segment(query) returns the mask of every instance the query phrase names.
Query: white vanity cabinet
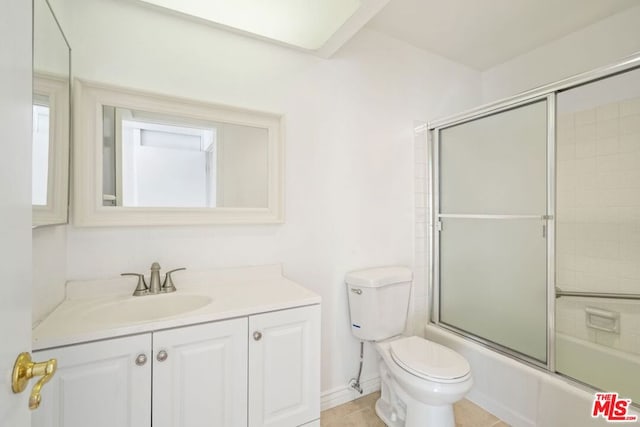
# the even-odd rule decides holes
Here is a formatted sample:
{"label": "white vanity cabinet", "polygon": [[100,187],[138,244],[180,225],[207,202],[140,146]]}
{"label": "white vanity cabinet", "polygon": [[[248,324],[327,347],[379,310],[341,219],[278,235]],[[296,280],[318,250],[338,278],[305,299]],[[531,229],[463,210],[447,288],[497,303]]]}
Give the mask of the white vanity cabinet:
{"label": "white vanity cabinet", "polygon": [[153,332],[153,388],[152,399],[153,427],[240,426],[247,426],[247,317],[225,321],[209,323],[157,332]]}
{"label": "white vanity cabinet", "polygon": [[50,381],[42,390],[42,401],[40,407],[32,413],[32,427],[143,427],[151,425],[151,345],[152,339],[151,334],[139,335],[34,352],[34,358],[58,359],[58,370]]}
{"label": "white vanity cabinet", "polygon": [[319,419],[320,393],[319,373],[320,363],[320,305],[316,304],[183,327],[33,352],[37,360],[58,359],[58,371],[43,391],[41,408],[33,413],[32,427],[252,427],[263,426],[294,427],[315,422]]}
{"label": "white vanity cabinet", "polygon": [[249,317],[249,416],[249,427],[269,427],[300,426],[319,418],[320,406],[320,305],[314,305],[306,307],[262,314]]}

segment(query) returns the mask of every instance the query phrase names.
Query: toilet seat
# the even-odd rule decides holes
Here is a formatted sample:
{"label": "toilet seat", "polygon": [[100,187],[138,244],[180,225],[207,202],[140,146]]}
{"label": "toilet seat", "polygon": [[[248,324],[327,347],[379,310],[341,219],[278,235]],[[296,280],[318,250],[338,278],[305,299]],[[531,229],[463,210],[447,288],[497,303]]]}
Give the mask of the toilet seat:
{"label": "toilet seat", "polygon": [[416,336],[413,336],[393,341],[390,345],[390,353],[393,360],[399,367],[415,376],[425,379],[443,383],[451,383],[463,381],[470,376],[470,367],[466,359],[456,352],[441,345]]}

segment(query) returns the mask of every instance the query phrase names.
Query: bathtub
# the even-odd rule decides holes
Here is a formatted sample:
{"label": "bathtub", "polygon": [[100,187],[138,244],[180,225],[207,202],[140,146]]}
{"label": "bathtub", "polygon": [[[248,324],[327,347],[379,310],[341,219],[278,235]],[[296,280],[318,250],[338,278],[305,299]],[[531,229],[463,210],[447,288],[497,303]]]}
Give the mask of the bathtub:
{"label": "bathtub", "polygon": [[618,392],[621,396],[632,399],[636,404],[640,404],[640,356],[630,354],[598,344],[590,342],[564,334],[556,333],[556,367],[557,371],[603,390]]}
{"label": "bathtub", "polygon": [[[479,344],[431,324],[425,327],[425,337],[455,350],[469,360],[475,383],[467,398],[514,427],[570,427],[611,426],[603,418],[591,418],[591,410],[594,398],[594,390],[565,378],[531,366],[487,348]],[[561,336],[559,340],[562,351],[566,351],[567,357],[573,352],[579,351],[583,358],[588,347],[590,360],[611,360],[607,357],[615,357],[615,352],[601,350],[600,346]],[[627,371],[630,380],[637,379],[638,365],[636,359],[635,370]],[[563,361],[566,369],[577,369],[567,362]],[[625,398],[623,390],[609,390],[620,392]],[[635,407],[632,413],[638,415],[638,411]],[[640,403],[640,398],[635,403]]]}

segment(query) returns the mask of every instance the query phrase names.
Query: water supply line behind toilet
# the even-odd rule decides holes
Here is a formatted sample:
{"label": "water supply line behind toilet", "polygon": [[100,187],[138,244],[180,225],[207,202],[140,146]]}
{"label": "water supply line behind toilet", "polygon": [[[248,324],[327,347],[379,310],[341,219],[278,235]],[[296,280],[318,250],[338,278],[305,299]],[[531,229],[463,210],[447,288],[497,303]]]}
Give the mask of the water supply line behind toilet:
{"label": "water supply line behind toilet", "polygon": [[356,378],[352,378],[349,383],[350,387],[357,391],[358,391],[362,396],[363,392],[360,382],[363,365],[363,355],[364,341],[360,341],[360,357],[359,368],[358,373]]}

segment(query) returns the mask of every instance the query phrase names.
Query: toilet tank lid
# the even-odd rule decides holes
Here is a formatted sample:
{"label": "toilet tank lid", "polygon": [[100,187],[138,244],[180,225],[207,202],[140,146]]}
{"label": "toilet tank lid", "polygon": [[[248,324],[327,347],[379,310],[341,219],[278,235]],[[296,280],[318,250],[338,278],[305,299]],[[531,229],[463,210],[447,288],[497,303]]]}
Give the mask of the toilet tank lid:
{"label": "toilet tank lid", "polygon": [[364,269],[350,272],[346,274],[345,281],[349,285],[353,285],[363,287],[380,287],[388,285],[406,282],[410,282],[412,279],[412,272],[409,268],[402,266],[388,266],[386,267],[380,267]]}

